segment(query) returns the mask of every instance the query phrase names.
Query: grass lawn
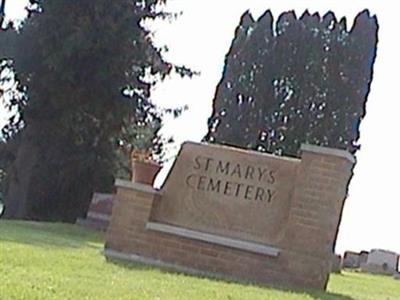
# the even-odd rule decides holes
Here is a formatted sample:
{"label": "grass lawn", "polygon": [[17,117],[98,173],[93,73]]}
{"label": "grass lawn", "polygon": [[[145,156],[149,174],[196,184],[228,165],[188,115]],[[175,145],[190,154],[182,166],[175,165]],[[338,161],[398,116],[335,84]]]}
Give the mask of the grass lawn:
{"label": "grass lawn", "polygon": [[0,300],[25,299],[29,300],[66,299],[141,299],[186,299],[190,300],[205,299],[224,299],[228,300],[239,299],[249,300],[266,299],[318,299],[327,300],[331,299],[356,300],[400,300],[400,282],[389,277],[350,272],[344,272],[340,275],[332,275],[329,284],[328,293],[282,289],[254,286],[164,272],[162,270],[135,265],[128,266],[107,262],[101,254],[102,240],[101,235],[74,225],[38,223],[31,222],[0,221]]}

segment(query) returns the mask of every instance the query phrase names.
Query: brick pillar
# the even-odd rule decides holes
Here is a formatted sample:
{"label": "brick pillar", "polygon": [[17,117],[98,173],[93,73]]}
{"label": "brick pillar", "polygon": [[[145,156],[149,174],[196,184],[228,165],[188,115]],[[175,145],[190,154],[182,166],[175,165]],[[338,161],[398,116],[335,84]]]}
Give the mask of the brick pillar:
{"label": "brick pillar", "polygon": [[304,280],[310,282],[314,287],[325,288],[329,275],[338,229],[340,223],[344,201],[347,195],[347,189],[355,162],[355,157],[346,151],[302,144],[302,155],[296,179],[295,188],[292,200],[286,238],[286,248],[291,250],[293,257],[289,259],[289,268],[299,274],[304,273]]}
{"label": "brick pillar", "polygon": [[135,246],[135,242],[139,238],[136,236],[144,233],[146,224],[149,220],[153,203],[156,198],[160,196],[160,192],[148,185],[121,180],[116,180],[116,194],[114,200],[110,224],[106,233],[106,240],[105,249],[110,249],[130,253]]}

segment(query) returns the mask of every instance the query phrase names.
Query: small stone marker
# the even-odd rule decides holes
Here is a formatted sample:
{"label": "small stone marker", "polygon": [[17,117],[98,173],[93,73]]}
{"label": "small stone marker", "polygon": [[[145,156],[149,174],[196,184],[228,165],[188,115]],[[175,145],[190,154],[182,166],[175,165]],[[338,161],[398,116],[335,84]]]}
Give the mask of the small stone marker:
{"label": "small stone marker", "polygon": [[303,145],[301,159],[287,158],[229,147],[185,142],[161,190],[156,190],[150,186],[116,179],[116,192],[110,224],[107,231],[104,254],[109,258],[140,262],[190,273],[263,283],[273,283],[325,289],[331,269],[333,252],[342,210],[355,158],[345,151],[307,145]]}
{"label": "small stone marker", "polygon": [[369,254],[366,263],[361,265],[361,270],[365,272],[382,274],[395,275],[398,271],[399,255],[393,252],[385,250],[377,249],[373,249]]}
{"label": "small stone marker", "polygon": [[113,202],[113,194],[98,193],[94,193],[88,210],[86,219],[78,219],[77,223],[83,225],[84,225],[97,230],[105,231],[108,227],[111,215]]}
{"label": "small stone marker", "polygon": [[344,254],[342,266],[345,268],[360,268],[360,253],[350,251],[346,251]]}
{"label": "small stone marker", "polygon": [[367,262],[369,253],[368,251],[361,251],[359,254],[359,261],[360,267],[363,263],[364,264]]}
{"label": "small stone marker", "polygon": [[335,254],[332,259],[332,261],[331,272],[335,273],[339,273],[341,272],[342,264],[342,259],[340,255],[337,255]]}

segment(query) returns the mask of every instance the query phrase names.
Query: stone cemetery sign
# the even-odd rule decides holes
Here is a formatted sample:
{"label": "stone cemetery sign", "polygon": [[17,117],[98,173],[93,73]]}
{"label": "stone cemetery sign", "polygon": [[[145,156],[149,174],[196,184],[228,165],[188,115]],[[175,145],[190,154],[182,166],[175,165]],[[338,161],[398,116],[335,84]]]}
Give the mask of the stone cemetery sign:
{"label": "stone cemetery sign", "polygon": [[331,267],[333,251],[343,206],[355,158],[345,151],[307,145],[303,145],[301,159],[280,157],[222,146],[191,143],[185,142],[161,191],[149,186],[122,180],[116,180],[117,192],[115,196],[110,225],[107,232],[104,252],[107,257],[141,262],[186,272],[263,283],[277,283],[325,289]]}

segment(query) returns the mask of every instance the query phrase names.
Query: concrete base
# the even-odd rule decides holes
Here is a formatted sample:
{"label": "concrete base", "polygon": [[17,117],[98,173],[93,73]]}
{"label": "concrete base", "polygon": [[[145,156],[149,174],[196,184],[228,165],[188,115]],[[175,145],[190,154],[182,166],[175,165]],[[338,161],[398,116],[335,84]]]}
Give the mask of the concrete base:
{"label": "concrete base", "polygon": [[146,257],[131,253],[129,254],[114,250],[110,249],[104,248],[102,253],[107,259],[116,260],[122,261],[130,263],[136,263],[144,265],[177,272],[192,275],[224,279],[235,280],[239,280],[236,278],[213,272],[208,272],[185,266],[174,263],[166,262],[159,259],[155,259],[150,257]]}
{"label": "concrete base", "polygon": [[175,226],[153,222],[146,222],[146,229],[151,230],[158,231],[164,233],[171,234],[186,238],[210,243],[237,249],[242,250],[248,251],[254,253],[266,255],[275,257],[279,255],[280,250],[278,248],[270,246],[252,242],[244,241],[202,232],[192,230]]}
{"label": "concrete base", "polygon": [[[157,268],[169,271],[190,275],[222,280],[233,282],[243,283],[248,284],[254,284],[268,286],[272,285],[264,282],[255,280],[249,280],[242,277],[232,276],[226,274],[215,272],[201,270],[197,269],[174,263],[168,262],[162,260],[149,257],[142,256],[135,254],[131,253],[129,254],[122,252],[110,249],[104,248],[102,252],[106,259],[124,262],[129,263],[133,263]],[[275,283],[274,285],[281,286]]]}

